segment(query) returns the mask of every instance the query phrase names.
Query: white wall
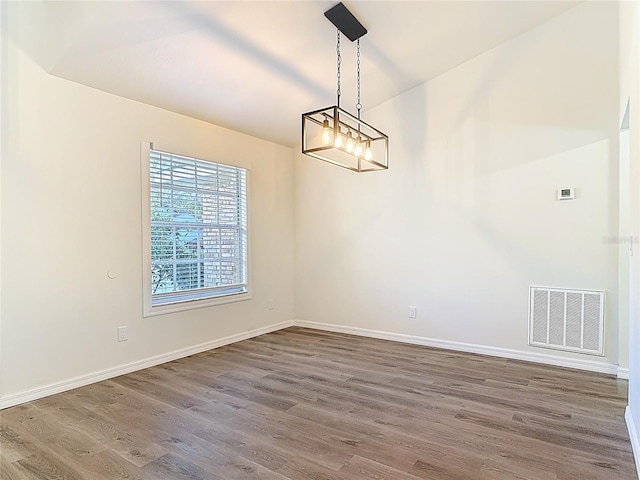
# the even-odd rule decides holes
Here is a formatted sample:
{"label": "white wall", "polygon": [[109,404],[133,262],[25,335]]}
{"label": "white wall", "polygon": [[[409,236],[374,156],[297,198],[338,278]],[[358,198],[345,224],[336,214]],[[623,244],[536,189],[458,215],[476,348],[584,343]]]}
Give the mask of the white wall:
{"label": "white wall", "polygon": [[[6,104],[8,96],[7,93],[7,71],[6,67],[8,42],[6,40],[4,32],[7,32],[7,10],[5,6],[0,3],[0,375],[1,373],[2,345],[2,289],[1,285],[2,273],[2,222],[1,218],[2,210],[2,183],[1,179],[2,159],[8,157],[8,144],[6,140],[8,136],[6,132],[7,128],[7,109]],[[0,399],[2,396],[2,383],[0,380]]]}
{"label": "white wall", "polygon": [[[385,331],[456,342],[542,353],[555,353],[527,346],[528,286],[534,285],[607,290],[606,356],[586,359],[616,365],[618,361],[617,275],[618,247],[602,240],[618,233],[617,108],[617,4],[589,2],[574,8],[548,22],[364,114],[364,118],[391,136],[390,171],[358,175],[299,154],[294,167],[296,274],[295,314],[297,319]],[[577,200],[560,202],[555,199],[558,187],[577,187]],[[408,320],[408,305],[418,306],[418,319]],[[567,358],[585,358],[576,354],[556,353]]]}
{"label": "white wall", "polygon": [[623,28],[619,28],[619,65],[620,102],[619,163],[618,167],[619,181],[619,243],[618,268],[619,286],[619,360],[620,370],[628,379],[629,361],[629,332],[631,311],[638,312],[638,272],[640,249],[637,217],[639,212],[638,203],[638,196],[632,171],[637,175],[639,166],[631,163],[629,120],[630,101],[625,70],[625,64],[624,57],[629,46],[622,46],[628,40],[624,38]]}
{"label": "white wall", "polygon": [[[636,236],[640,234],[640,78],[640,5],[638,1],[620,3],[620,24],[619,51],[620,65],[619,118],[620,122],[628,100],[629,102],[629,148],[630,202],[630,232]],[[629,404],[626,417],[637,466],[640,472],[640,443],[638,437],[640,430],[640,304],[640,251],[632,259],[630,266],[629,325]]]}
{"label": "white wall", "polygon": [[[23,49],[33,25],[17,2],[2,10],[9,13],[9,49],[3,60],[3,97],[7,121],[2,163],[2,330],[1,386],[3,397],[136,361],[291,319],[293,315],[293,272],[292,153],[290,149],[50,76]],[[253,298],[249,301],[142,319],[142,273],[140,141],[154,141],[175,152],[202,157],[216,161],[246,165],[251,169],[250,226]],[[128,325],[129,341],[117,343],[116,330],[119,325]],[[116,271],[118,279],[108,280],[106,270]],[[268,298],[275,299],[275,309],[268,310]]]}
{"label": "white wall", "polygon": [[619,211],[618,216],[619,220],[618,243],[618,278],[619,300],[618,304],[619,314],[619,364],[622,369],[628,369],[629,363],[629,324],[630,302],[630,275],[640,253],[637,235],[632,229],[631,220],[631,197],[630,193],[631,187],[629,139],[630,132],[627,128],[619,134]]}

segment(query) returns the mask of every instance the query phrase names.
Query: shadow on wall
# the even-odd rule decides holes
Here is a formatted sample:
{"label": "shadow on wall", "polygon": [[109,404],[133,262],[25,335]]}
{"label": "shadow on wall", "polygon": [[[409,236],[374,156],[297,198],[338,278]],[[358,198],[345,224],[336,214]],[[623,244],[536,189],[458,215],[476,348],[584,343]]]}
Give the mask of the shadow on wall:
{"label": "shadow on wall", "polygon": [[[33,2],[29,7],[21,6],[22,11],[27,13],[29,18],[24,18],[20,40],[22,49],[46,71],[55,75],[57,66],[63,63],[66,55],[94,55],[101,52],[126,48],[131,46],[195,32],[204,33],[213,41],[220,42],[229,48],[237,51],[276,76],[282,77],[317,99],[331,98],[333,91],[306,75],[289,61],[276,57],[256,43],[246,38],[207,12],[206,6],[185,2],[153,2],[153,8],[162,8],[171,15],[158,15],[157,10],[152,14],[142,11],[144,3],[132,8],[130,2],[72,2],[68,5],[50,5]],[[83,33],[102,28],[115,28],[109,23],[110,18],[131,18],[126,22],[115,23],[123,30],[116,35],[101,36],[93,34],[84,38]]]}
{"label": "shadow on wall", "polygon": [[256,43],[240,35],[231,28],[215,18],[196,4],[184,2],[159,2],[159,4],[182,15],[188,15],[189,21],[193,26],[193,30],[204,31],[209,36],[222,42],[228,47],[238,51],[254,62],[262,66],[273,75],[284,77],[290,82],[307,92],[313,94],[313,98],[320,99],[330,97],[332,92],[297,68],[287,59],[281,59],[273,55]]}
{"label": "shadow on wall", "polygon": [[[617,10],[606,5],[594,5],[600,11],[598,24],[594,25],[593,18],[586,9],[571,11],[574,28],[571,35],[554,24],[561,19],[555,19],[532,32],[518,37],[431,81],[432,100],[439,95],[451,101],[450,121],[445,117],[446,128],[444,132],[451,145],[461,145],[460,139],[470,130],[476,138],[471,146],[475,157],[475,175],[482,175],[504,169],[514,168],[522,164],[593,143],[612,136],[612,119],[617,118],[615,85],[617,81],[617,58],[611,55],[617,44]],[[457,165],[462,159],[448,148],[448,165]],[[613,147],[611,154],[618,155]]]}

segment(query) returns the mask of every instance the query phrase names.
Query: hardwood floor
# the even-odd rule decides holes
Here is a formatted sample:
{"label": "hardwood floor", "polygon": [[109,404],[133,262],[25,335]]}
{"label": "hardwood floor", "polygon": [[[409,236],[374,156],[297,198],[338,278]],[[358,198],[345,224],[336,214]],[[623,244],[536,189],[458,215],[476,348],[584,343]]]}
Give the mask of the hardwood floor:
{"label": "hardwood floor", "polygon": [[0,475],[1,479],[203,479],[336,480],[340,479],[437,480],[526,479],[535,480],[636,480],[633,458],[623,416],[626,403],[626,382],[604,375],[299,328],[291,328],[1,411]]}

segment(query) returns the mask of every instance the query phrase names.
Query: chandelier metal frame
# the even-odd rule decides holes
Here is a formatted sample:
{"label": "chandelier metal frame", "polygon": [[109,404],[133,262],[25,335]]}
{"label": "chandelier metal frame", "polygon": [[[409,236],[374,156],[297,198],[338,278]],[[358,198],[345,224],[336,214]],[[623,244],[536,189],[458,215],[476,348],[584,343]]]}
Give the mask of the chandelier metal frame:
{"label": "chandelier metal frame", "polygon": [[[302,114],[302,153],[356,172],[364,172],[388,169],[388,136],[376,128],[361,119],[360,38],[368,32],[343,4],[339,3],[324,14],[337,28],[336,52],[337,56],[337,101],[335,105]],[[357,115],[353,115],[340,107],[341,91],[341,70],[342,58],[340,50],[341,44],[341,32],[352,41],[357,41]]]}

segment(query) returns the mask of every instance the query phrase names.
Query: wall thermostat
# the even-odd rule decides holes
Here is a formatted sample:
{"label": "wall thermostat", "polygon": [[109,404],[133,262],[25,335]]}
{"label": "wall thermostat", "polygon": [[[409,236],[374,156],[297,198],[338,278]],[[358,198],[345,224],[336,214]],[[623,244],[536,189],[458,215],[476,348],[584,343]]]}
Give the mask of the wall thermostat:
{"label": "wall thermostat", "polygon": [[562,188],[558,189],[557,194],[557,196],[558,200],[562,200],[575,199],[575,188],[571,187],[572,188]]}

